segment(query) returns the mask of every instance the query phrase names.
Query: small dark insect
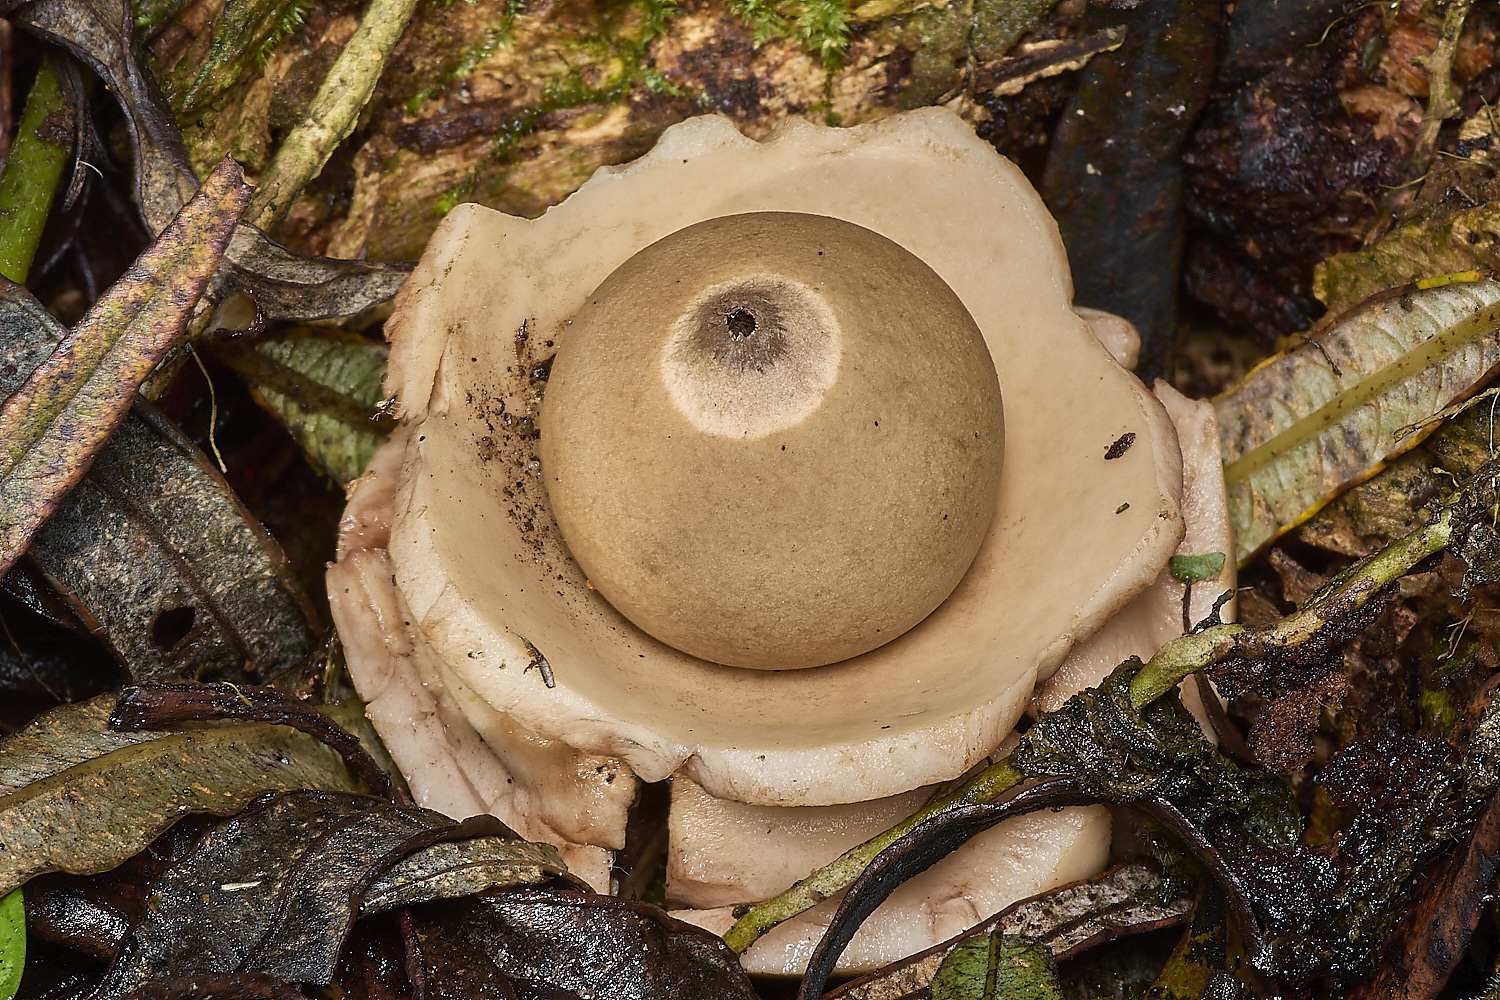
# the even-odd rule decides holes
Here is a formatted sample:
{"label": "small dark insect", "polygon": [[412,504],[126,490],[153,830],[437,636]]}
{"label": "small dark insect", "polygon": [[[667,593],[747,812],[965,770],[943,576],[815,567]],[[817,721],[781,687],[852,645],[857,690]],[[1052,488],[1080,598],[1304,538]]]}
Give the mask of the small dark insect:
{"label": "small dark insect", "polygon": [[1111,460],[1120,458],[1128,451],[1133,444],[1137,436],[1135,432],[1127,432],[1115,440],[1107,449],[1104,456],[1105,460]]}

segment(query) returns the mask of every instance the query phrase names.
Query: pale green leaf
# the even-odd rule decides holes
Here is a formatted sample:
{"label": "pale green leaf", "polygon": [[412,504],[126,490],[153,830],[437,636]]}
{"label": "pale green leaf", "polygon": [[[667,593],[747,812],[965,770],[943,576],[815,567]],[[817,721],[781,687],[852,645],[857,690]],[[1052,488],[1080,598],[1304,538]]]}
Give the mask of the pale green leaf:
{"label": "pale green leaf", "polygon": [[1225,553],[1213,552],[1199,555],[1174,555],[1169,560],[1168,566],[1171,577],[1181,583],[1188,584],[1206,581],[1217,577],[1227,563]]}
{"label": "pale green leaf", "polygon": [[299,335],[261,342],[254,348],[219,350],[220,357],[248,379],[266,405],[287,425],[306,454],[328,475],[344,483],[361,474],[390,426],[376,408],[382,399],[382,384],[388,353],[386,345],[351,336],[308,332]]}
{"label": "pale green leaf", "polygon": [[997,934],[977,936],[961,943],[950,952],[933,979],[931,986],[932,1000],[1058,1000],[1062,997],[1055,964],[1047,948],[1017,936]]}
{"label": "pale green leaf", "polygon": [[1385,296],[1369,302],[1318,337],[1265,362],[1214,403],[1219,422],[1231,519],[1237,538],[1236,559],[1241,563],[1286,530],[1299,524],[1345,488],[1379,471],[1384,461],[1421,441],[1432,417],[1469,393],[1500,360],[1500,280],[1454,283]]}
{"label": "pale green leaf", "polygon": [[17,992],[24,969],[27,941],[23,895],[21,888],[16,888],[0,899],[0,1000],[10,1000]]}

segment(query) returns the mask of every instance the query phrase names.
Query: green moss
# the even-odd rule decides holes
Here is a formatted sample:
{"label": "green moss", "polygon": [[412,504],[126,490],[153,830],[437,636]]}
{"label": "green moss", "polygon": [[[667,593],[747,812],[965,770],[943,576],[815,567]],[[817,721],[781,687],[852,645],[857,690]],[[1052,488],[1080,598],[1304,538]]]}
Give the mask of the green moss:
{"label": "green moss", "polygon": [[501,46],[510,42],[516,18],[526,10],[526,0],[506,0],[504,9],[496,20],[486,28],[479,43],[463,51],[459,58],[407,101],[406,110],[414,115],[424,103],[455,82],[467,78],[475,68]]}
{"label": "green moss", "polygon": [[1423,730],[1444,733],[1451,731],[1458,718],[1446,691],[1424,688],[1419,695],[1419,710]]}
{"label": "green moss", "polygon": [[496,164],[512,160],[519,144],[536,131],[539,121],[548,114],[589,104],[610,104],[622,97],[640,83],[641,70],[638,63],[626,62],[622,71],[602,86],[590,86],[576,69],[563,79],[544,85],[540,103],[521,112],[495,134],[488,152],[476,162],[465,179],[441,195],[434,203],[434,214],[441,217],[458,204],[469,198],[485,173]]}
{"label": "green moss", "polygon": [[759,46],[776,37],[796,38],[832,69],[841,66],[847,53],[850,35],[850,11],[845,0],[726,0],[726,5],[731,14],[751,29],[755,45]]}
{"label": "green moss", "polygon": [[265,67],[274,48],[304,23],[305,17],[310,5],[310,0],[296,0],[283,11],[270,33],[257,48],[255,60],[258,67]]}
{"label": "green moss", "polygon": [[299,26],[309,5],[307,0],[226,0],[223,12],[215,21],[208,55],[201,64],[184,58],[162,82],[167,96],[179,118],[210,105],[239,81],[253,65],[263,65],[272,48]]}
{"label": "green moss", "polygon": [[728,7],[732,14],[751,29],[754,44],[758,47],[773,38],[787,36],[792,33],[792,26],[787,17],[782,14],[774,0],[729,0]]}
{"label": "green moss", "polygon": [[804,8],[796,20],[797,35],[811,51],[831,67],[840,66],[847,51],[850,33],[847,8],[842,0],[806,0]]}
{"label": "green moss", "polygon": [[668,26],[678,7],[677,0],[638,0],[638,4],[644,15],[644,19],[639,41],[643,45],[665,33]]}
{"label": "green moss", "polygon": [[175,16],[189,4],[192,0],[146,0],[138,5],[134,25],[148,32]]}
{"label": "green moss", "polygon": [[974,59],[984,61],[1002,56],[1013,46],[1023,33],[1034,27],[1055,4],[1057,0],[974,0],[972,12],[972,30],[969,34],[968,43]]}

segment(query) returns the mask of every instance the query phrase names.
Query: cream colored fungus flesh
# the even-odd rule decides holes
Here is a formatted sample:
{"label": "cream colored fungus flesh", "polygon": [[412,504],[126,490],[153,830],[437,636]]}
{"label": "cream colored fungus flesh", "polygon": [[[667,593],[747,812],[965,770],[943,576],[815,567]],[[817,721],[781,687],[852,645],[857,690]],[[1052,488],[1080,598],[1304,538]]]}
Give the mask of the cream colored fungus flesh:
{"label": "cream colored fungus flesh", "polygon": [[[1072,308],[1067,261],[1054,224],[1022,175],[949,112],[929,110],[846,131],[790,121],[759,143],[743,137],[724,118],[698,118],[669,129],[651,154],[625,167],[602,170],[564,203],[536,220],[517,219],[467,204],[449,213],[387,323],[394,343],[388,383],[407,427],[385,466],[395,468],[386,545],[348,547],[329,579],[341,632],[381,605],[439,662],[448,695],[461,690],[465,716],[501,716],[519,734],[576,752],[575,782],[588,786],[591,766],[655,781],[680,772],[715,796],[760,805],[823,805],[880,798],[959,775],[992,752],[1026,707],[1036,682],[1155,578],[1181,538],[1179,450],[1164,407],[1110,357]],[[919,258],[952,289],[981,331],[995,365],[1003,398],[1006,449],[995,514],[970,568],[945,602],[904,635],[869,652],[826,666],[786,671],[725,668],[679,652],[638,630],[603,599],[568,556],[547,507],[535,440],[546,362],[591,291],[636,251],[685,227],[720,216],[762,211],[810,213],[865,226]],[[352,654],[351,669],[364,691],[369,673]],[[584,841],[597,844],[614,836],[597,830]],[[393,585],[400,602],[374,594]]]}

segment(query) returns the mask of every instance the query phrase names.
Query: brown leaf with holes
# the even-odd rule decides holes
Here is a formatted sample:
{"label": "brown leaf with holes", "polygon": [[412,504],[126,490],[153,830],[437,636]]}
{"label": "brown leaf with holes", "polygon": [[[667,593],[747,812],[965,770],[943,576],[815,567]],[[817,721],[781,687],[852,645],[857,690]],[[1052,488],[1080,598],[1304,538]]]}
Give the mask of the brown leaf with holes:
{"label": "brown leaf with holes", "polygon": [[[29,555],[136,679],[192,677],[255,681],[303,660],[316,645],[307,604],[279,547],[242,505],[206,458],[175,426],[139,402],[101,451],[83,481],[66,497],[30,546]],[[0,398],[17,390],[67,333],[22,287],[0,287]]]}
{"label": "brown leaf with holes", "polygon": [[96,622],[135,680],[191,678],[257,682],[304,660],[318,647],[309,607],[280,548],[246,509],[210,462],[169,420],[141,405],[104,448],[89,475],[65,501],[30,550],[54,582]]}

